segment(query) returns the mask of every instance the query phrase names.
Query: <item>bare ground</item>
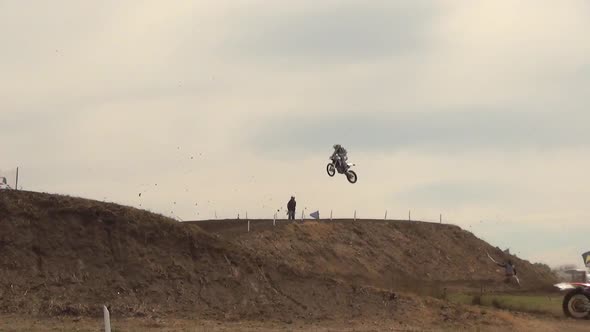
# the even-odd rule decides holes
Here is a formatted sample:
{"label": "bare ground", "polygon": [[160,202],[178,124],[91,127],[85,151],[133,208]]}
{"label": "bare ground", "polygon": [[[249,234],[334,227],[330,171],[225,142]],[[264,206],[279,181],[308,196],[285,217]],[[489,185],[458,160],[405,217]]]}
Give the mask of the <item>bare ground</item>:
{"label": "bare ground", "polygon": [[[298,320],[287,323],[279,321],[251,321],[245,320],[233,322],[209,320],[198,320],[167,318],[156,319],[140,318],[132,318],[114,319],[112,323],[113,331],[144,331],[148,332],[157,331],[167,332],[176,331],[214,332],[229,331],[263,332],[280,331],[316,331],[320,332],[357,331],[475,331],[483,332],[491,331],[524,331],[557,332],[563,331],[580,332],[589,330],[588,322],[536,317],[524,314],[501,312],[489,312],[493,315],[502,323],[496,323],[492,320],[477,324],[456,322],[451,324],[447,323],[421,324],[410,324],[396,320],[390,320],[344,319],[336,321],[311,322],[303,320]],[[94,318],[80,317],[33,318],[11,315],[0,315],[0,331],[30,332],[53,331],[98,331],[104,328],[102,320]]]}

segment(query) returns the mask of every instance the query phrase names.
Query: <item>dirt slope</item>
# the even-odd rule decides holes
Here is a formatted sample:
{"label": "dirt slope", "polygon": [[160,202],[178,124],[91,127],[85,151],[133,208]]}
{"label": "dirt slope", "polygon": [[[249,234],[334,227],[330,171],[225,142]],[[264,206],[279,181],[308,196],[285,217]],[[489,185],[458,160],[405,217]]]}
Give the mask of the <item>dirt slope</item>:
{"label": "dirt slope", "polygon": [[[0,313],[100,316],[102,304],[107,304],[115,316],[148,316],[169,315],[215,319],[277,319],[282,321],[378,317],[420,322],[422,313],[427,313],[433,321],[448,316],[451,322],[466,314],[477,316],[477,312],[438,302],[431,303],[399,291],[404,289],[400,281],[406,282],[412,278],[407,271],[430,273],[426,280],[465,281],[458,267],[473,263],[478,267],[476,255],[460,252],[479,250],[480,240],[466,241],[470,236],[456,227],[442,232],[429,226],[369,223],[308,223],[301,225],[283,223],[277,227],[260,228],[248,234],[235,229],[244,225],[242,221],[217,224],[213,235],[194,224],[180,223],[162,216],[129,207],[70,197],[28,192],[4,191],[0,193]],[[458,248],[436,243],[432,238],[455,244]],[[498,319],[489,316],[475,319],[470,323]],[[524,266],[523,279],[529,273]],[[223,236],[224,228],[232,235]]]}
{"label": "dirt slope", "polygon": [[250,234],[244,221],[206,221],[192,223],[229,239],[249,253],[304,275],[320,275],[385,288],[426,293],[441,292],[445,289],[479,289],[482,284],[489,290],[515,290],[501,282],[503,269],[490,262],[487,252],[498,260],[511,258],[516,265],[522,284],[521,291],[528,290],[550,289],[556,279],[549,269],[506,254],[457,226],[422,222],[367,220],[339,220],[335,221],[310,221],[291,223],[281,221],[277,227],[272,227],[272,221],[252,221]]}
{"label": "dirt slope", "polygon": [[256,268],[253,262],[226,243],[218,241],[197,228],[189,229],[170,219],[143,211],[111,204],[60,196],[20,192],[1,192],[0,200],[0,310],[37,312],[55,314],[82,314],[95,311],[96,306],[109,303],[117,313],[146,314],[155,310],[207,310],[224,305],[219,299],[229,303],[256,300],[249,291],[248,282],[259,283],[252,273],[241,274],[236,265],[252,271]]}
{"label": "dirt slope", "polygon": [[287,321],[295,319],[313,320],[330,318],[383,315],[389,317],[404,314],[408,308],[419,305],[413,297],[395,296],[389,291],[319,276],[300,277],[298,273],[248,253],[229,241],[217,238],[202,231],[199,227],[186,225],[158,215],[127,207],[83,199],[37,193],[4,191],[0,195],[0,311],[6,313],[54,315],[101,315],[103,303],[117,316],[147,316],[168,315],[222,319],[277,319]]}

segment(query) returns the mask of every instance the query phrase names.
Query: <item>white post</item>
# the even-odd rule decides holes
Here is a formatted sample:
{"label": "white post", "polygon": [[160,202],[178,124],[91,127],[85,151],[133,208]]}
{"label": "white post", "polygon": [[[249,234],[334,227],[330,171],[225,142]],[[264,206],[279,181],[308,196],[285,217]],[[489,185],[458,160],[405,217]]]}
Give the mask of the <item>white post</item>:
{"label": "white post", "polygon": [[104,322],[105,332],[111,332],[110,315],[110,314],[106,306],[103,305]]}
{"label": "white post", "polygon": [[387,216],[388,212],[386,209],[385,214],[384,220],[387,220]]}
{"label": "white post", "polygon": [[408,221],[411,221],[411,210],[409,210],[408,219]]}
{"label": "white post", "polygon": [[354,221],[356,221],[356,219],[357,213],[355,209],[354,214]]}
{"label": "white post", "polygon": [[305,220],[304,219],[304,211],[302,211],[301,221]]}
{"label": "white post", "polygon": [[275,213],[273,217],[273,226],[276,226],[276,220],[277,214]]}
{"label": "white post", "polygon": [[330,216],[330,221],[332,221],[333,213],[332,209],[331,211]]}
{"label": "white post", "polygon": [[439,218],[441,225],[442,223],[442,214],[440,214],[440,220]]}
{"label": "white post", "polygon": [[250,220],[247,221],[248,225],[248,232],[250,232]]}

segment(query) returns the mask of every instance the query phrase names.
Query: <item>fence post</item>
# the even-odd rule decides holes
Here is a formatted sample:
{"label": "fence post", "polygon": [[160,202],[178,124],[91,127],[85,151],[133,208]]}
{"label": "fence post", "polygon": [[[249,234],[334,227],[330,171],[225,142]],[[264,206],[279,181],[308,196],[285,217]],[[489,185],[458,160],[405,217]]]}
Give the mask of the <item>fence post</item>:
{"label": "fence post", "polygon": [[331,211],[330,216],[330,221],[332,221],[333,213],[332,209]]}
{"label": "fence post", "polygon": [[304,219],[304,211],[302,211],[301,220],[302,222]]}
{"label": "fence post", "polygon": [[442,224],[442,214],[440,214],[440,218],[439,221],[440,219],[440,224]]}
{"label": "fence post", "polygon": [[106,306],[103,305],[104,322],[104,326],[105,332],[111,332],[110,315],[110,314]]}
{"label": "fence post", "polygon": [[386,209],[385,214],[384,220],[387,220],[388,211]]}
{"label": "fence post", "polygon": [[409,210],[408,219],[408,221],[411,221],[411,210]]}
{"label": "fence post", "polygon": [[357,213],[355,209],[354,214],[354,221],[356,221],[356,219]]}
{"label": "fence post", "polygon": [[247,221],[248,227],[248,232],[250,232],[250,220]]}
{"label": "fence post", "polygon": [[275,213],[273,217],[273,226],[276,226],[276,221],[277,213]]}
{"label": "fence post", "polygon": [[16,179],[15,190],[18,190],[18,186],[19,174],[19,167],[17,167],[16,172]]}

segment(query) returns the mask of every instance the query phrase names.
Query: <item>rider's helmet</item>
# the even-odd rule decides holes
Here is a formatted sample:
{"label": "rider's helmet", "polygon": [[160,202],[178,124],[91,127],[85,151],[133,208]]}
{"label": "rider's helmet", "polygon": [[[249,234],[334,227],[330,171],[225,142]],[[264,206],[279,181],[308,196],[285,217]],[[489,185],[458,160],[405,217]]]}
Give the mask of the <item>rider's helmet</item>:
{"label": "rider's helmet", "polygon": [[333,147],[336,151],[337,150],[341,148],[341,145],[340,144],[337,144],[333,145]]}

